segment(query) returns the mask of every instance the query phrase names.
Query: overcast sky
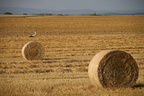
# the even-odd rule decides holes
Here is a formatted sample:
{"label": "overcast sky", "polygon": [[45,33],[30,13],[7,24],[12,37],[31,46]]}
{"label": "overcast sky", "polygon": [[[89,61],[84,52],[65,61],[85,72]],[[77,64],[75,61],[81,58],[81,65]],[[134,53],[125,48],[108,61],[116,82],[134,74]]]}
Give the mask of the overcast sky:
{"label": "overcast sky", "polygon": [[0,7],[17,7],[28,8],[45,9],[55,10],[72,9],[80,9],[78,10],[85,9],[102,10],[142,10],[140,9],[144,10],[144,0],[0,0]]}

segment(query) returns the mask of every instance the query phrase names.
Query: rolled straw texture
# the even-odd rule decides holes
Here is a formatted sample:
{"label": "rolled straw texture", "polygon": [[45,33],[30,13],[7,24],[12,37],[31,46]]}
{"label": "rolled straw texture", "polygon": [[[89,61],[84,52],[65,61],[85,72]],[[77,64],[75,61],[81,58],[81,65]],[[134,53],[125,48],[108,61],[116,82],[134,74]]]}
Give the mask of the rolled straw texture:
{"label": "rolled straw texture", "polygon": [[23,58],[25,58],[27,60],[42,60],[44,55],[44,49],[42,45],[40,43],[32,41],[33,42],[29,42],[24,45],[22,49],[22,54]]}
{"label": "rolled straw texture", "polygon": [[89,77],[91,81],[96,87],[105,88],[115,88],[126,87],[130,87],[134,85],[138,77],[138,75],[139,71],[138,66],[136,62],[131,55],[123,51],[115,50],[105,50],[96,54],[92,59],[89,65],[88,71]]}

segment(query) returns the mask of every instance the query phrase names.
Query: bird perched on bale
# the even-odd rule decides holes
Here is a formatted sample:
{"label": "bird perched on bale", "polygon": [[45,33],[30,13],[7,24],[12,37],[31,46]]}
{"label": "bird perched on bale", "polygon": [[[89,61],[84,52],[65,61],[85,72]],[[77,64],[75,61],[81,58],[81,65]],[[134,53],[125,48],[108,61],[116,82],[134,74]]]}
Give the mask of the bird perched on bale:
{"label": "bird perched on bale", "polygon": [[36,32],[34,32],[34,34],[28,37],[35,37],[36,36]]}

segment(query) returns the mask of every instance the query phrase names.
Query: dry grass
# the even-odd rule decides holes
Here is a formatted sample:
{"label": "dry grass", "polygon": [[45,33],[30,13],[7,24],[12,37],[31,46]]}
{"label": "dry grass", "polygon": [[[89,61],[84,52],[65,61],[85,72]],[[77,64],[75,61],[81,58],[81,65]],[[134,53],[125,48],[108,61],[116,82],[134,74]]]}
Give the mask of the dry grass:
{"label": "dry grass", "polygon": [[[65,95],[73,96],[73,95],[77,96],[110,95],[119,96],[126,95],[130,94],[130,96],[142,96],[144,89],[143,87],[140,87],[140,84],[144,84],[144,37],[144,16],[50,16],[38,17],[34,16],[22,17],[7,17],[1,16],[0,19],[0,87],[0,92],[3,96],[7,95],[16,96],[45,96],[49,95],[54,96],[67,96]],[[102,89],[97,89],[91,85],[87,74],[89,62],[96,53],[102,50],[108,50],[111,49],[118,49],[130,53],[134,58],[138,64],[139,69],[140,67],[140,72],[137,84],[139,84],[139,86],[134,86],[134,88],[118,89],[114,90],[108,89],[100,90]],[[27,61],[22,57],[21,50],[24,44],[30,41],[42,42],[41,43],[45,49],[45,55],[43,61]],[[28,36],[37,30],[38,35],[34,38],[29,38]]]}
{"label": "dry grass", "polygon": [[75,73],[57,73],[53,72],[53,73],[32,74],[10,74],[12,75],[5,74],[0,76],[1,80],[0,85],[1,85],[0,90],[0,95],[3,96],[96,96],[94,95],[103,96],[126,96],[124,95],[131,96],[141,96],[144,94],[143,87],[128,88],[114,89],[99,89],[92,86],[87,75],[87,73],[83,72],[84,73],[79,72]]}

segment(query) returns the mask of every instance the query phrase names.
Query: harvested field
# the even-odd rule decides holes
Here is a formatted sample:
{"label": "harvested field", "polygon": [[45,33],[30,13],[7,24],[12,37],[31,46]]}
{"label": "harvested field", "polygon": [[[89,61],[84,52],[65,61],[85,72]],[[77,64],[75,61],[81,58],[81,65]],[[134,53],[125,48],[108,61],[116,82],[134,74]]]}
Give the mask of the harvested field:
{"label": "harvested field", "polygon": [[[135,96],[142,96],[144,93],[144,40],[144,15],[140,16],[43,16],[39,17],[35,16],[0,16],[0,87],[0,95],[5,96],[11,94],[11,96],[67,96],[65,95],[74,96],[93,96],[97,95],[122,96],[126,95]],[[139,77],[137,83],[137,85],[132,88],[120,89],[113,90],[109,89],[96,89],[91,83],[88,76],[88,66],[93,56],[97,53],[102,50],[110,50],[113,49],[117,49],[131,54],[136,61],[138,65],[139,69]],[[45,52],[44,59],[40,61],[28,61],[23,58],[21,53],[22,48],[26,43],[32,41],[38,42],[44,46]],[[37,32],[37,36],[33,38],[29,38],[29,35],[36,31]]]}

